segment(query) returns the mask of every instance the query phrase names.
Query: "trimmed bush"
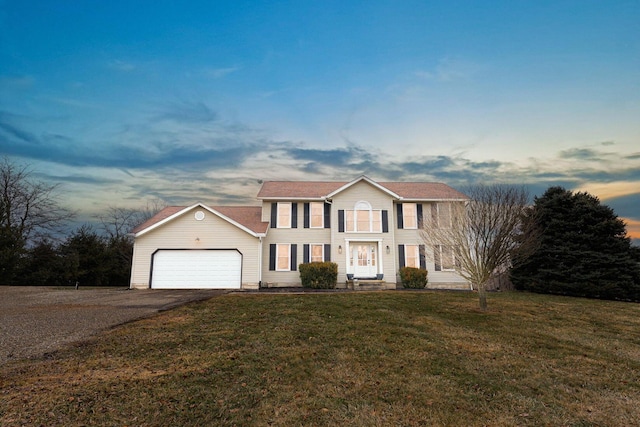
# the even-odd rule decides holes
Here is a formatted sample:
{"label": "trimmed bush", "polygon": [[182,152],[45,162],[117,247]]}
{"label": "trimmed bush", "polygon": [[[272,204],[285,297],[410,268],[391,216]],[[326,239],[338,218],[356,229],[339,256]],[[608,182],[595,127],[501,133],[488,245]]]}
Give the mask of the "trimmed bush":
{"label": "trimmed bush", "polygon": [[330,262],[314,262],[312,263],[305,263],[299,265],[300,276],[303,287],[317,289],[334,289],[336,286],[338,269],[336,263]]}
{"label": "trimmed bush", "polygon": [[415,289],[424,289],[428,282],[427,276],[428,274],[427,270],[420,269],[412,267],[402,267],[399,271],[402,284],[404,288]]}

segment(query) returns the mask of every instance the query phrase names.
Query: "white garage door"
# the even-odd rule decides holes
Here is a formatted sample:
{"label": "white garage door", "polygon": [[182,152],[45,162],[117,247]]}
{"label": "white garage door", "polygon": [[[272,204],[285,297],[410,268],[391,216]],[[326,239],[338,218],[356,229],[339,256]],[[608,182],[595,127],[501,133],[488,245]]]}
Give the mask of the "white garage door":
{"label": "white garage door", "polygon": [[241,285],[241,266],[242,256],[237,250],[158,250],[153,257],[152,280],[151,287],[155,289],[239,289]]}

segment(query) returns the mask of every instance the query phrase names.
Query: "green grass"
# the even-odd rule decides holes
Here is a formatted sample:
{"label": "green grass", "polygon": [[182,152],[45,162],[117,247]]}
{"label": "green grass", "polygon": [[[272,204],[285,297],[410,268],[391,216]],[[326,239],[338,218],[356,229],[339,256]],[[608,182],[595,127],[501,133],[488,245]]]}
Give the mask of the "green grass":
{"label": "green grass", "polygon": [[41,360],[13,362],[0,368],[0,424],[4,426],[33,425],[131,425],[139,426],[266,425],[386,426],[393,425],[538,425],[595,426],[640,425],[640,305],[635,304],[516,293],[490,294],[488,312],[477,311],[477,296],[470,293],[424,292],[382,292],[378,293],[266,294],[231,294],[172,310],[113,330],[92,341],[71,347]]}

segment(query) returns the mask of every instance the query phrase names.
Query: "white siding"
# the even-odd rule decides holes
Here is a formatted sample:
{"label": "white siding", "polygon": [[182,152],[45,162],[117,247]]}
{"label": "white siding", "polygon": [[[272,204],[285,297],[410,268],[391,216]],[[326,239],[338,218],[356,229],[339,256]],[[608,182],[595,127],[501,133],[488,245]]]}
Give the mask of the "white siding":
{"label": "white siding", "polygon": [[[214,214],[199,207],[196,207],[176,218],[135,239],[132,269],[131,288],[149,288],[152,254],[158,249],[237,249],[242,255],[242,285],[243,289],[257,288],[260,278],[260,269],[259,250],[260,240],[226,221]],[[205,217],[201,222],[194,219],[194,212],[202,209],[205,213]]]}

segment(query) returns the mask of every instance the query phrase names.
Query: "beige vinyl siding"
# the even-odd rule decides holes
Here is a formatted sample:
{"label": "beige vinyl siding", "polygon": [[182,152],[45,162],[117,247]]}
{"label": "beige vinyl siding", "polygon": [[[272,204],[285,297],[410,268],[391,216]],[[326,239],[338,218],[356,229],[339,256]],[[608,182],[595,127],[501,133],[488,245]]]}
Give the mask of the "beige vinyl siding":
{"label": "beige vinyl siding", "polygon": [[[303,244],[331,244],[331,238],[330,229],[326,228],[304,228],[304,203],[309,201],[295,201],[291,203],[298,203],[297,212],[297,228],[270,228],[266,236],[263,240],[263,253],[262,280],[265,286],[272,287],[301,286],[300,277],[298,267],[303,261]],[[297,244],[296,255],[297,260],[296,265],[296,271],[269,271],[270,244]],[[263,202],[263,213],[262,218],[266,221],[270,221],[271,201]],[[331,260],[333,261],[338,256],[337,251],[337,247],[331,246]],[[331,219],[333,222],[333,211]],[[266,215],[264,211],[269,211]]]}
{"label": "beige vinyl siding", "polygon": [[[131,288],[149,288],[152,254],[158,249],[238,249],[242,255],[242,287],[246,289],[257,288],[260,277],[260,239],[252,235],[208,211],[199,207],[195,207],[176,218],[135,239],[132,267]],[[205,218],[201,221],[195,220],[194,213],[199,210],[205,212]]]}
{"label": "beige vinyl siding", "polygon": [[[433,247],[425,245],[426,257],[426,263],[428,274],[429,288],[453,288],[468,289],[466,282],[460,275],[452,271],[436,271],[433,253]],[[398,257],[397,250],[397,245],[415,245],[426,244],[421,238],[419,229],[398,229],[397,218],[397,208],[394,203],[393,212],[394,210],[394,220],[393,227],[389,226],[394,232],[396,244],[394,250],[396,258]],[[431,206],[432,202],[416,202],[422,204],[423,218],[426,222],[431,219]],[[399,275],[396,282],[400,283]],[[398,258],[395,262],[398,263]]]}
{"label": "beige vinyl siding", "polygon": [[[395,282],[396,268],[393,226],[395,215],[393,211],[393,199],[389,194],[371,185],[365,181],[361,181],[339,193],[333,198],[331,224],[332,248],[337,257],[332,259],[338,264],[338,284],[342,285],[346,281],[347,267],[350,257],[347,248],[347,240],[354,241],[369,241],[376,243],[381,240],[378,252],[378,262],[382,262],[382,268],[383,280],[390,282]],[[389,232],[338,232],[338,210],[353,210],[357,202],[366,201],[371,205],[372,210],[388,210],[388,220]],[[342,254],[337,253],[338,246],[342,246],[343,250]],[[390,253],[386,254],[386,246],[390,247]]]}

